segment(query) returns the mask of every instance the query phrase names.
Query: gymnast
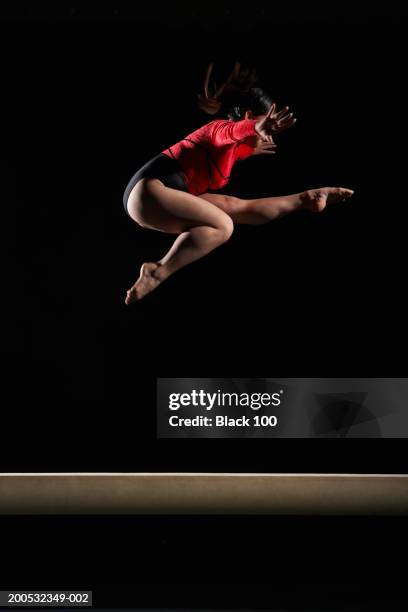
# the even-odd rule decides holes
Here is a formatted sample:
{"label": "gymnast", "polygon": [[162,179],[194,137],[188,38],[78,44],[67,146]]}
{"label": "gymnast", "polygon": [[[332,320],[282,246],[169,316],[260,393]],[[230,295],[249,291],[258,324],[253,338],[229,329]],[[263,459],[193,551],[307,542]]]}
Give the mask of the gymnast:
{"label": "gymnast", "polygon": [[263,89],[254,86],[257,77],[255,71],[242,68],[237,61],[227,80],[219,87],[211,83],[212,63],[208,66],[204,82],[204,93],[198,96],[198,107],[208,114],[225,117],[211,121],[160,153],[137,171],[126,187],[123,200],[126,212],[141,227],[178,235],[169,251],[159,261],[142,263],[138,279],[128,291],[125,300],[126,305],[143,298],[178,270],[206,255],[227,241],[233,233],[235,223],[257,225],[266,223],[286,214],[300,210],[320,212],[329,204],[345,200],[353,195],[353,190],[340,187],[325,187],[285,196],[245,199],[235,196],[209,192],[223,188],[228,183],[234,163],[254,155],[265,154],[270,155],[276,152],[275,135],[293,126],[296,120],[287,106],[279,110],[275,102]]}

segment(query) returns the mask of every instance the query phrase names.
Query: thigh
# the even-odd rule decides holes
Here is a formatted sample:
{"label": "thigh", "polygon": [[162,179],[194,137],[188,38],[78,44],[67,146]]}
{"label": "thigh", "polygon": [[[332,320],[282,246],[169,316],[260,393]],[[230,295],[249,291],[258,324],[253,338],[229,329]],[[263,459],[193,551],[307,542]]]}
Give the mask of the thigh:
{"label": "thigh", "polygon": [[200,198],[205,200],[213,204],[220,209],[230,216],[233,217],[235,214],[244,212],[246,209],[246,200],[243,200],[235,196],[225,194],[211,193],[204,193],[199,196]]}
{"label": "thigh", "polygon": [[143,178],[133,188],[128,198],[127,209],[131,218],[144,227],[175,234],[181,233],[193,227],[204,226],[218,228],[222,227],[231,221],[227,214],[213,204],[187,192],[165,186],[159,179]]}
{"label": "thigh", "polygon": [[245,200],[237,197],[224,194],[208,193],[204,193],[198,197],[212,203],[226,213],[231,219],[233,223],[257,225],[264,224],[270,221],[269,218],[254,211],[252,206],[253,200]]}

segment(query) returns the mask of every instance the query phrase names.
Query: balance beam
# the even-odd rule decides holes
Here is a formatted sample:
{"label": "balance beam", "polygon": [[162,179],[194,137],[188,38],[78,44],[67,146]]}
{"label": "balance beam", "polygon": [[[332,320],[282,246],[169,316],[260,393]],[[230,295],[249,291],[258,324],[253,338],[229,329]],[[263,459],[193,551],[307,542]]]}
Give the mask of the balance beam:
{"label": "balance beam", "polygon": [[280,515],[408,515],[408,475],[344,474],[283,474],[219,473],[2,473],[0,477],[0,515],[63,514],[171,514],[205,514]]}

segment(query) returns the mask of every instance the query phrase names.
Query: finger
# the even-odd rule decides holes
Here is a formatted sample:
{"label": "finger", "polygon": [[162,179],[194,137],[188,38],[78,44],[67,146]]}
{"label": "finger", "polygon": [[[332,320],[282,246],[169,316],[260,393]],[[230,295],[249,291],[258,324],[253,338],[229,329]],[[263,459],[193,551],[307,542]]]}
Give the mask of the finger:
{"label": "finger", "polygon": [[276,103],[274,102],[271,106],[266,116],[266,118],[270,118],[273,113],[275,112],[276,108]]}
{"label": "finger", "polygon": [[276,114],[276,119],[279,119],[285,115],[289,109],[288,105],[287,107],[286,105],[283,109]]}
{"label": "finger", "polygon": [[288,113],[290,114],[286,114],[280,117],[276,117],[276,121],[280,123],[285,122],[293,117],[293,113]]}
{"label": "finger", "polygon": [[289,124],[288,124],[278,127],[275,132],[275,133],[279,133],[286,130],[290,128],[295,124],[293,123]]}
{"label": "finger", "polygon": [[283,125],[278,126],[275,131],[275,133],[277,133],[287,129],[293,126],[297,121],[297,119],[292,119],[291,121]]}
{"label": "finger", "polygon": [[276,148],[276,145],[272,145],[265,143],[264,143],[258,148],[262,151],[260,152],[275,152]]}
{"label": "finger", "polygon": [[276,120],[279,122],[285,122],[293,117],[293,113],[291,113],[283,116]]}
{"label": "finger", "polygon": [[295,122],[291,121],[283,124],[279,124],[275,129],[275,133],[278,132],[285,130],[293,126]]}
{"label": "finger", "polygon": [[264,132],[264,134],[262,138],[263,142],[274,143],[273,138],[273,131],[268,129],[268,130]]}
{"label": "finger", "polygon": [[290,114],[284,117],[276,122],[278,125],[287,124],[285,123],[291,122],[295,119],[293,113]]}

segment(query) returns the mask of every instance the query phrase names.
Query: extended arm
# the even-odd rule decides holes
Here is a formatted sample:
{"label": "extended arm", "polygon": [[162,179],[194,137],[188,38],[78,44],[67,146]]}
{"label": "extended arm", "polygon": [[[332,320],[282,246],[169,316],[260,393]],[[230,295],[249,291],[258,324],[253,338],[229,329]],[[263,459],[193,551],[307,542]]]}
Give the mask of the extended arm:
{"label": "extended arm", "polygon": [[278,112],[274,102],[266,115],[262,115],[256,119],[244,119],[239,121],[221,120],[212,122],[212,127],[210,133],[211,142],[216,146],[222,146],[235,143],[251,137],[259,138],[266,143],[273,144],[272,135],[287,129],[295,124],[296,120],[293,116],[293,113],[288,113],[288,106]]}
{"label": "extended arm", "polygon": [[257,132],[255,128],[256,120],[254,119],[244,119],[239,121],[222,120],[213,122],[213,126],[210,134],[212,143],[216,146],[221,146],[238,142],[252,136],[257,136]]}

